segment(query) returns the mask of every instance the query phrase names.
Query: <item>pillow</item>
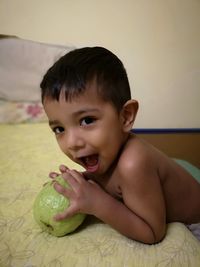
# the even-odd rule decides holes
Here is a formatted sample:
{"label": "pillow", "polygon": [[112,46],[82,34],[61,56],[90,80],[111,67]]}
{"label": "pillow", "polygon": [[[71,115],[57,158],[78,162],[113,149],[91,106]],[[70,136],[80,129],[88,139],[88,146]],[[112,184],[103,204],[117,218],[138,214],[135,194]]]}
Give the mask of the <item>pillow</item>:
{"label": "pillow", "polygon": [[187,161],[180,159],[174,159],[175,161],[185,169],[200,183],[200,169]]}
{"label": "pillow", "polygon": [[27,123],[42,122],[47,121],[47,118],[45,113],[41,102],[18,102],[4,101],[0,100],[0,123]]}
{"label": "pillow", "polygon": [[4,38],[0,39],[0,57],[1,61],[0,66],[0,99],[11,101],[22,101],[26,102],[35,101],[40,101],[40,86],[39,86],[43,76],[46,72],[49,67],[62,56],[72,50],[76,48],[72,46],[63,46],[41,43],[22,39],[13,37],[8,38]]}

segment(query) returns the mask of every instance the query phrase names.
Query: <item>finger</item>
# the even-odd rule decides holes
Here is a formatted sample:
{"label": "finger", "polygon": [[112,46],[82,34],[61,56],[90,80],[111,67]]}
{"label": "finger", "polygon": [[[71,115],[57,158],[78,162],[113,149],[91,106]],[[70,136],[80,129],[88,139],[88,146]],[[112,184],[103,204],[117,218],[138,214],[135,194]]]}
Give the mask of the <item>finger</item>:
{"label": "finger", "polygon": [[43,185],[43,187],[47,185],[48,183],[49,182],[45,182]]}
{"label": "finger", "polygon": [[96,185],[99,185],[94,181],[92,180],[88,180],[89,183]]}
{"label": "finger", "polygon": [[77,213],[77,210],[71,206],[69,206],[68,209],[67,208],[64,212],[56,214],[54,217],[54,220],[58,221],[66,219],[71,217]]}
{"label": "finger", "polygon": [[63,173],[62,175],[63,179],[67,182],[74,192],[77,192],[79,187],[80,187],[80,183],[75,177],[70,174],[72,173],[66,172],[68,173]]}
{"label": "finger", "polygon": [[55,172],[50,172],[49,175],[50,178],[55,179],[58,175],[59,177],[59,173]]}
{"label": "finger", "polygon": [[92,180],[88,180],[88,182],[94,186],[94,187],[102,189],[102,187],[96,182]]}
{"label": "finger", "polygon": [[70,186],[72,182],[72,185],[75,184],[79,183],[78,182],[78,181],[74,175],[73,176],[70,170],[66,171],[68,172],[62,173],[62,175],[63,179],[68,182],[69,182]]}
{"label": "finger", "polygon": [[70,189],[69,188],[65,188],[58,183],[56,182],[54,182],[54,186],[53,184],[55,190],[60,194],[62,194],[64,196],[68,198],[71,198],[73,195],[73,191]]}
{"label": "finger", "polygon": [[70,169],[66,166],[62,164],[59,166],[59,170],[61,171],[61,173],[67,172],[66,171]]}
{"label": "finger", "polygon": [[77,182],[81,183],[81,182],[85,181],[83,174],[77,171],[72,169],[73,170],[68,170],[68,172],[71,176],[75,178]]}
{"label": "finger", "polygon": [[67,213],[58,213],[60,214],[56,214],[53,218],[55,221],[59,221],[63,220],[67,218]]}

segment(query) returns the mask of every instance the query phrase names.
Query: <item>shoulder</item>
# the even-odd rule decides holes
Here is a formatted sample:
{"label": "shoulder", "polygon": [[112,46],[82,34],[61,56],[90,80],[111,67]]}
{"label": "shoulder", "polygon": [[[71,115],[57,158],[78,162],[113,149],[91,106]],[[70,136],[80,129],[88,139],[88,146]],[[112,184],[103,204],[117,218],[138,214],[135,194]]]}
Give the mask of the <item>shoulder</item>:
{"label": "shoulder", "polygon": [[124,148],[120,156],[118,163],[120,169],[126,168],[128,170],[135,170],[138,168],[140,168],[144,163],[146,167],[146,165],[151,165],[154,161],[154,153],[152,150],[153,148],[147,143],[145,141],[134,135],[131,135]]}
{"label": "shoulder", "polygon": [[152,146],[147,143],[141,139],[134,135],[130,137],[130,138],[124,147],[124,149],[122,152],[118,162],[118,170],[122,179],[129,180],[129,179],[133,180],[133,176],[135,180],[140,179],[142,178],[140,177],[147,177],[147,175],[153,174],[157,171],[159,167],[156,158],[157,155]]}

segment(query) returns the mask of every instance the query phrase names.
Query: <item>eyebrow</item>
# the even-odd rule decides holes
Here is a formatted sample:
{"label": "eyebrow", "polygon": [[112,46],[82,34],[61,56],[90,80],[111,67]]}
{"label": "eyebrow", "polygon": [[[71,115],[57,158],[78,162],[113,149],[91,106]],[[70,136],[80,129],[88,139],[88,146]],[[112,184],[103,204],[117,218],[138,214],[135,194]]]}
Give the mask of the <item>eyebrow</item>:
{"label": "eyebrow", "polygon": [[99,112],[99,109],[92,108],[90,109],[85,109],[79,110],[73,113],[74,117],[75,116],[81,115],[85,113],[95,112]]}
{"label": "eyebrow", "polygon": [[61,123],[57,120],[51,120],[53,121],[50,120],[49,122],[49,126],[56,125],[57,125]]}
{"label": "eyebrow", "polygon": [[[84,110],[79,110],[73,113],[72,115],[76,117],[77,116],[79,116],[86,113],[95,112],[99,112],[99,109],[82,109]],[[55,125],[57,125],[61,123],[57,120],[49,120],[49,124],[50,126]]]}

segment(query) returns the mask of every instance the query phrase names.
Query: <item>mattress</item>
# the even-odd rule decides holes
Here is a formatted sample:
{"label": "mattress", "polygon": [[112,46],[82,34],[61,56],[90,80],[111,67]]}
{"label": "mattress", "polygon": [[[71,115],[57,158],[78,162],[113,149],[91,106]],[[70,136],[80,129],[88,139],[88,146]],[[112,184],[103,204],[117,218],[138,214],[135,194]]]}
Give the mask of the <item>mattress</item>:
{"label": "mattress", "polygon": [[66,158],[59,149],[53,134],[48,127],[47,123],[28,123],[26,124],[4,124],[0,125],[0,237],[0,267],[9,267],[13,266],[18,267],[65,267],[123,267],[180,266],[199,266],[200,260],[200,243],[191,233],[183,223],[168,223],[166,236],[162,242],[155,245],[146,245],[126,238],[106,224],[91,216],[87,216],[86,220],[77,231],[63,237],[58,238],[41,231],[41,230],[34,220],[32,211],[34,199],[44,183],[48,180],[48,172],[58,170],[58,166],[62,163],[72,168],[80,169],[80,167]]}

